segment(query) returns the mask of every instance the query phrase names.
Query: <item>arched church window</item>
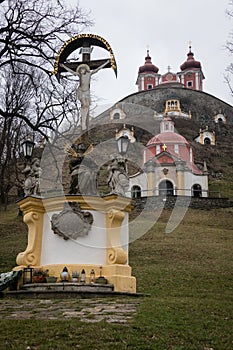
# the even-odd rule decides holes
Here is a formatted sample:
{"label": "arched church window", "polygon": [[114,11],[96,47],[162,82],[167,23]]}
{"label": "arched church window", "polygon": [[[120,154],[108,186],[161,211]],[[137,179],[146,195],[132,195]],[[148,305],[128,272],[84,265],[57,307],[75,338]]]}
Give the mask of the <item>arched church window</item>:
{"label": "arched church window", "polygon": [[120,119],[120,113],[119,112],[115,112],[113,116],[113,119]]}
{"label": "arched church window", "polygon": [[202,189],[200,185],[198,184],[194,184],[192,187],[192,196],[198,198],[202,197]]}
{"label": "arched church window", "polygon": [[132,198],[141,198],[141,187],[137,185],[134,185],[131,189]]}
{"label": "arched church window", "polygon": [[204,144],[211,144],[211,141],[209,137],[206,137],[204,140]]}
{"label": "arched church window", "polygon": [[218,118],[218,124],[223,124],[223,120],[220,116],[220,118]]}

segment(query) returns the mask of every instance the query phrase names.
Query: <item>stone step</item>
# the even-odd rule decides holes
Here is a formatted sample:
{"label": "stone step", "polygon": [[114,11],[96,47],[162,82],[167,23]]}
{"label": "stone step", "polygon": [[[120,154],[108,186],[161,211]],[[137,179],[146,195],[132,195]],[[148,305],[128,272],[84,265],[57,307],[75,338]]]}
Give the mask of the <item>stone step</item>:
{"label": "stone step", "polygon": [[61,283],[39,283],[25,284],[21,286],[20,290],[24,291],[42,293],[40,292],[45,292],[49,291],[54,292],[61,292],[59,291],[68,292],[91,292],[95,293],[102,292],[110,292],[114,290],[114,286],[111,284],[99,284],[95,283],[91,284],[81,283],[59,282]]}

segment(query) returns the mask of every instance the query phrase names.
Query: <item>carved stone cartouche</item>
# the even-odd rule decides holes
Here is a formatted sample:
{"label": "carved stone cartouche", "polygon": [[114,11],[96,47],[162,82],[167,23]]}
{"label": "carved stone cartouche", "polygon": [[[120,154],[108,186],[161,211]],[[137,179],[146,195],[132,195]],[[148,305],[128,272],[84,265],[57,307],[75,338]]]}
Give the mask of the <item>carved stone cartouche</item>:
{"label": "carved stone cartouche", "polygon": [[78,203],[76,202],[68,202],[64,204],[64,209],[58,214],[53,214],[51,221],[51,227],[54,233],[64,238],[65,240],[72,239],[76,240],[79,237],[83,237],[87,235],[91,228],[93,221],[93,215],[89,212],[82,212]]}

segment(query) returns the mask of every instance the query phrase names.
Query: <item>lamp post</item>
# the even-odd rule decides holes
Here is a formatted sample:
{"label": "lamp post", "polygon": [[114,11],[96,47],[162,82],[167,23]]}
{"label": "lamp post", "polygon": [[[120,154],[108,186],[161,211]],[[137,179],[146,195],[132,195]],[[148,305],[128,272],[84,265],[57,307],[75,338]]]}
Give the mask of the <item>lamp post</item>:
{"label": "lamp post", "polygon": [[32,279],[33,273],[34,268],[30,267],[30,266],[26,267],[25,267],[23,271],[23,284],[27,284],[30,283],[28,284],[32,283]]}
{"label": "lamp post", "polygon": [[29,161],[31,159],[35,144],[33,141],[29,140],[25,140],[22,144],[23,154],[26,160]]}
{"label": "lamp post", "polygon": [[21,172],[25,175],[25,179],[23,187],[24,191],[24,196],[32,195],[36,195],[39,194],[39,178],[41,174],[42,171],[40,167],[40,163],[38,158],[36,158],[32,159],[32,156],[35,144],[33,141],[27,139],[23,142],[21,146],[22,146],[23,154],[26,161],[25,164],[25,168]]}
{"label": "lamp post", "polygon": [[127,152],[130,140],[129,140],[128,136],[122,136],[118,138],[117,141],[118,150],[119,154],[122,154],[120,155],[125,156]]}

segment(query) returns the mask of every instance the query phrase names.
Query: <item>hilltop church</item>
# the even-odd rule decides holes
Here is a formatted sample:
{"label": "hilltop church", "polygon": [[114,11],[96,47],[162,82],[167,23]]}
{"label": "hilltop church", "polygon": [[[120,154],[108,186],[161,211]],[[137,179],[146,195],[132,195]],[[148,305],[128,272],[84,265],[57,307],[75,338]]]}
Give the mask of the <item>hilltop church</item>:
{"label": "hilltop church", "polygon": [[145,59],[145,64],[139,67],[136,83],[139,91],[130,95],[118,102],[109,110],[101,114],[98,118],[98,122],[110,120],[115,123],[125,124],[122,130],[127,133],[133,135],[129,125],[133,125],[143,129],[145,124],[153,135],[147,142],[141,155],[142,163],[140,171],[130,176],[130,184],[129,193],[130,197],[153,196],[171,196],[175,195],[180,196],[208,197],[208,170],[204,159],[202,166],[195,164],[195,157],[193,148],[186,138],[178,133],[175,128],[176,120],[183,119],[190,122],[190,129],[193,121],[198,122],[200,132],[192,141],[204,144],[215,145],[215,134],[209,129],[216,124],[226,124],[232,117],[232,106],[207,93],[203,92],[203,80],[205,79],[200,62],[196,60],[190,45],[187,58],[180,66],[180,71],[175,73],[168,66],[168,71],[164,74],[159,74],[159,68],[153,64],[148,49]]}

